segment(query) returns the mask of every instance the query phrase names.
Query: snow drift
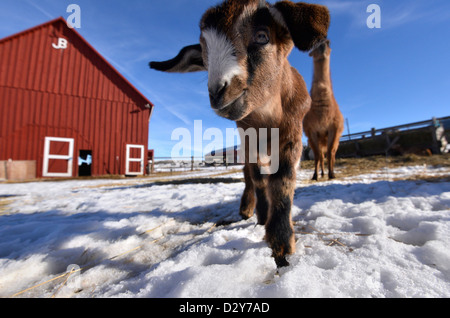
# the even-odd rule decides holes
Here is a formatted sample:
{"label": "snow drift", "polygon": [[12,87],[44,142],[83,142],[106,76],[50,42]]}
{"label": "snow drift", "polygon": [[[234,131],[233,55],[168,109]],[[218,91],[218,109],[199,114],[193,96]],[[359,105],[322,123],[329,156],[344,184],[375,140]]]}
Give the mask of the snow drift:
{"label": "snow drift", "polygon": [[155,182],[150,178],[123,180],[85,180],[12,184],[0,184],[0,199],[6,203],[0,206],[0,297],[294,297],[450,297],[450,183],[443,179],[431,181],[410,178],[418,174],[422,176],[449,176],[449,169],[412,166],[313,184],[302,182],[310,177],[310,170],[299,173],[292,214],[296,230],[297,252],[289,258],[290,266],[277,271],[271,252],[263,240],[264,228],[256,225],[255,217],[243,222],[238,215],[240,199],[244,186],[240,172],[206,180],[198,178],[214,174],[215,170],[195,175],[186,173],[185,177],[195,178],[178,182]]}

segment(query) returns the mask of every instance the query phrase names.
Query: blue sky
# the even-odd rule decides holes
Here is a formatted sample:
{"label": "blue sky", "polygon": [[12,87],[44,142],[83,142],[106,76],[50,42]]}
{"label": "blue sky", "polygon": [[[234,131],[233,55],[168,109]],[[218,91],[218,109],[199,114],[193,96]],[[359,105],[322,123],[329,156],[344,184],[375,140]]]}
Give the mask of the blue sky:
{"label": "blue sky", "polygon": [[[324,4],[329,7],[332,21],[329,34],[333,51],[331,68],[335,95],[352,133],[430,119],[434,117],[450,116],[450,1],[446,0],[362,0],[316,0],[307,2]],[[156,150],[155,157],[169,157],[172,149],[179,141],[170,139],[175,128],[186,128],[193,133],[195,120],[202,120],[203,132],[208,128],[220,128],[225,136],[225,128],[235,128],[234,122],[219,118],[210,108],[207,90],[207,73],[181,74],[166,74],[153,71],[147,67],[150,60],[164,60],[174,57],[183,46],[198,43],[199,33],[198,25],[200,17],[207,8],[219,2],[207,0],[175,0],[169,1],[133,0],[0,0],[0,38],[13,34],[60,16],[67,19],[70,14],[66,10],[69,4],[78,4],[81,9],[81,28],[76,30],[89,42],[140,91],[156,105],[149,129],[149,147]],[[291,64],[302,74],[309,88],[312,80],[312,60],[307,54],[294,50],[290,57]],[[381,7],[381,29],[368,29],[366,22],[369,15],[366,11],[368,5],[374,3]],[[192,149],[195,156],[201,155],[203,149]],[[203,147],[211,142],[204,140]]]}

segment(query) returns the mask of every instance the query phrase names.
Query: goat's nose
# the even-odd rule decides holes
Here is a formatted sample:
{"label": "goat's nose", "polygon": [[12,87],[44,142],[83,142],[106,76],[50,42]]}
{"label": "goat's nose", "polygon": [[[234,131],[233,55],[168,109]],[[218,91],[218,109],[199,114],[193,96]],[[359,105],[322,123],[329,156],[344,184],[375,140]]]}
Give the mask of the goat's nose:
{"label": "goat's nose", "polygon": [[209,86],[208,91],[209,89],[209,94],[212,107],[218,110],[221,106],[223,98],[224,95],[228,86],[228,82],[224,81],[222,81],[214,85]]}

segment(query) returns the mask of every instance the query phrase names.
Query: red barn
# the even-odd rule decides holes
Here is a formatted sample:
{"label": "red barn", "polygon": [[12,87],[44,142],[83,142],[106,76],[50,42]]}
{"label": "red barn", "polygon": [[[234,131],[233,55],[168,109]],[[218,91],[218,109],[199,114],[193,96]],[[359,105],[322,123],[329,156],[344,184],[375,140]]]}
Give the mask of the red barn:
{"label": "red barn", "polygon": [[149,122],[154,105],[145,97],[114,68],[74,29],[69,28],[62,17],[0,40],[0,164],[0,171],[5,171],[16,163],[27,163],[32,172],[34,167],[34,177],[64,177],[112,175],[141,175],[145,173],[148,151],[148,136]]}

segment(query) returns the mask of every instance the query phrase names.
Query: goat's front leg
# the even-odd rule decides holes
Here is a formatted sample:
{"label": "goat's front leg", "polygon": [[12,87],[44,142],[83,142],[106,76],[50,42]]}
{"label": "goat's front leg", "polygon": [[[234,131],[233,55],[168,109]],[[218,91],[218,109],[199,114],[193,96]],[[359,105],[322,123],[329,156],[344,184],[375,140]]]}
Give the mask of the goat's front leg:
{"label": "goat's front leg", "polygon": [[286,259],[286,255],[295,253],[295,239],[293,226],[291,220],[291,210],[295,188],[296,178],[295,160],[289,159],[280,160],[280,166],[278,172],[270,176],[269,180],[268,191],[270,198],[270,206],[268,218],[266,225],[266,239],[273,252],[273,256],[278,267],[290,266]]}
{"label": "goat's front leg", "polygon": [[250,170],[253,183],[255,187],[256,199],[256,207],[257,221],[259,225],[265,225],[267,221],[269,206],[268,195],[267,190],[268,176],[261,174],[260,169],[260,164],[250,164]]}
{"label": "goat's front leg", "polygon": [[253,216],[256,204],[255,197],[255,189],[250,170],[251,168],[247,162],[244,167],[244,171],[245,187],[240,206],[240,214],[242,218],[246,220]]}
{"label": "goat's front leg", "polygon": [[[240,210],[240,214],[243,219],[248,219],[253,216],[255,208],[256,206],[257,221],[259,225],[265,225],[267,220],[268,208],[269,206],[267,192],[267,183],[268,179],[267,176],[260,173],[260,169],[257,164],[246,164],[244,168],[245,188],[241,201]],[[256,195],[256,202],[255,199],[255,193]]]}

